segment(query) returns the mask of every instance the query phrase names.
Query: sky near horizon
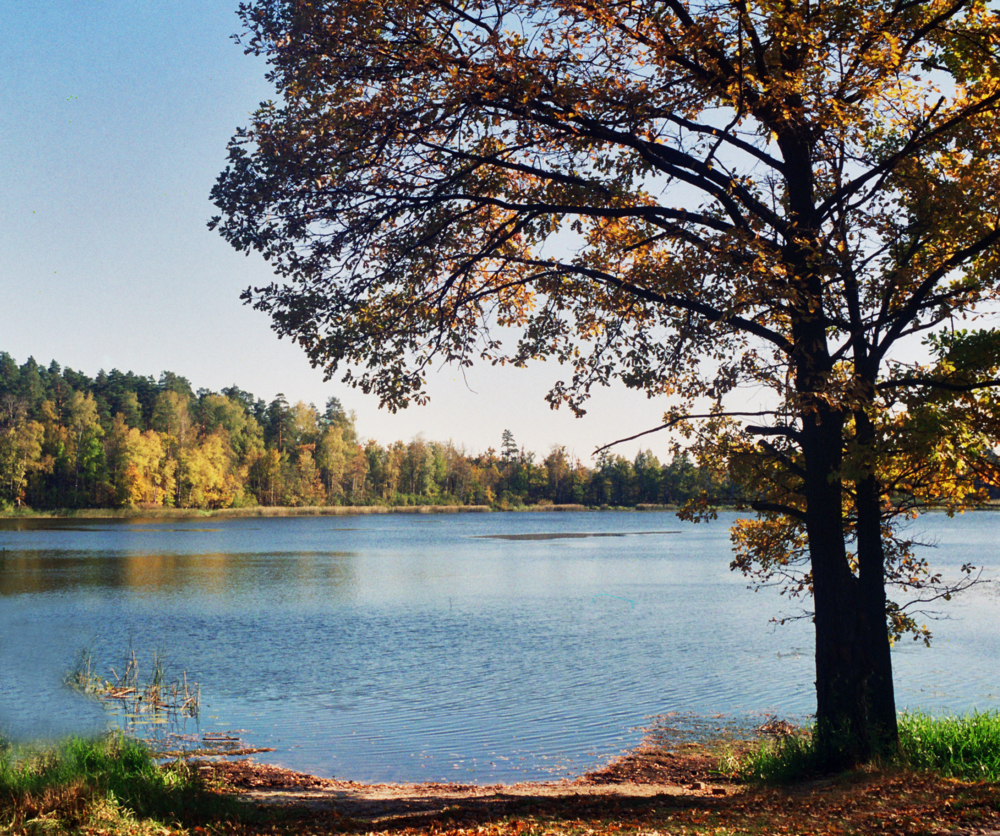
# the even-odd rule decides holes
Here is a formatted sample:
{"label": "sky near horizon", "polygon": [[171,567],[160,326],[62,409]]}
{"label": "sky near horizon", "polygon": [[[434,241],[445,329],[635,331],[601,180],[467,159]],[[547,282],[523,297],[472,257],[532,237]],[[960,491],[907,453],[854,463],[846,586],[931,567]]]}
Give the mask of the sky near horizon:
{"label": "sky near horizon", "polygon": [[[566,409],[551,411],[543,398],[551,383],[570,371],[549,363],[526,370],[440,367],[429,381],[430,404],[393,414],[378,408],[377,399],[336,381],[325,382],[298,347],[273,335],[268,317],[239,302],[242,289],[271,281],[265,261],[240,255],[205,225],[215,211],[208,194],[225,162],[227,141],[261,101],[271,97],[262,60],[247,56],[230,38],[239,28],[237,0],[144,2],[137,0],[53,0],[36,4],[6,3],[0,18],[0,60],[4,107],[0,128],[5,194],[0,206],[0,287],[3,303],[1,348],[21,364],[30,356],[45,366],[53,360],[91,376],[114,369],[158,377],[165,369],[187,378],[194,388],[217,390],[235,384],[270,402],[278,393],[321,407],[333,395],[356,414],[359,434],[386,444],[423,434],[428,440],[451,441],[472,453],[499,446],[503,429],[510,429],[518,443],[543,458],[553,444],[563,444],[586,465],[597,446],[656,427],[671,404],[617,387],[597,393],[582,420]],[[661,433],[614,449],[631,459],[640,447],[669,460],[669,437]]]}

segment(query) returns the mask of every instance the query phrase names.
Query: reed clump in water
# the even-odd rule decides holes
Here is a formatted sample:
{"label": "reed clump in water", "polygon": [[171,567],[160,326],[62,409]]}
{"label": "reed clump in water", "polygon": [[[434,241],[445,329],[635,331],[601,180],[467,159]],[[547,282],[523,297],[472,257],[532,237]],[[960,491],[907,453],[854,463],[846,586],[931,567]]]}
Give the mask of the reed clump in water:
{"label": "reed clump in water", "polygon": [[137,718],[151,714],[155,717],[172,718],[190,717],[197,718],[200,710],[201,692],[200,685],[188,681],[186,671],[180,678],[168,679],[162,656],[154,651],[151,670],[147,679],[141,676],[140,667],[134,649],[129,648],[120,674],[113,668],[108,669],[112,677],[106,678],[98,674],[90,651],[82,651],[77,666],[65,677],[66,684],[75,691],[108,703],[115,703],[126,718]]}

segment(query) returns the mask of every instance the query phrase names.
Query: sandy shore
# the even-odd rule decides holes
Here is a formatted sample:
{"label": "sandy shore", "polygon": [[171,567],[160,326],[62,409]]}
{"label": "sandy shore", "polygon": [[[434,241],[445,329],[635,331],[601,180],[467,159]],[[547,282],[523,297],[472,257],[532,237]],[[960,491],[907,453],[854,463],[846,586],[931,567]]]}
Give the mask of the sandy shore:
{"label": "sandy shore", "polygon": [[219,781],[223,787],[254,803],[301,807],[332,812],[351,819],[378,822],[430,818],[458,809],[474,814],[505,815],[536,803],[564,799],[646,798],[661,795],[723,796],[738,792],[740,788],[718,774],[716,758],[697,749],[674,753],[641,746],[604,767],[574,780],[487,785],[431,782],[368,784],[334,778],[321,778],[247,760],[203,763],[199,767],[208,778]]}

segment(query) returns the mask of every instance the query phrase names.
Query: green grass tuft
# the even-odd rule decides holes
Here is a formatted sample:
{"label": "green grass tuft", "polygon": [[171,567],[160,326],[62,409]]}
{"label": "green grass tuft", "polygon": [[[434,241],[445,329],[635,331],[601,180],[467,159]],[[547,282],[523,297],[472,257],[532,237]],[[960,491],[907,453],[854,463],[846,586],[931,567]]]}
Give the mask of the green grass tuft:
{"label": "green grass tuft", "polygon": [[55,747],[20,747],[7,744],[0,749],[0,832],[6,827],[18,828],[33,820],[44,818],[72,826],[85,822],[99,810],[105,817],[110,806],[121,818],[153,820],[162,823],[211,820],[237,820],[245,817],[245,806],[231,798],[209,792],[192,767],[181,761],[161,768],[142,744],[119,734],[96,740],[72,738]]}
{"label": "green grass tuft", "polygon": [[910,768],[933,771],[943,776],[972,780],[1000,781],[1000,712],[993,711],[962,716],[944,716],[932,717],[918,712],[901,714],[899,722],[900,726],[901,760]]}
{"label": "green grass tuft", "polygon": [[764,739],[737,754],[731,754],[726,757],[720,767],[722,771],[749,783],[762,784],[783,784],[809,776],[818,771],[819,759],[813,744],[812,729],[802,728],[790,734]]}
{"label": "green grass tuft", "polygon": [[[1000,781],[1000,712],[973,713],[965,716],[932,716],[917,712],[899,714],[900,750],[892,765],[912,770],[933,772],[941,776],[971,780]],[[821,771],[821,760],[814,746],[812,729],[806,728],[778,738],[761,741],[738,754],[730,754],[720,766],[721,770],[751,783],[780,784],[812,776]]]}

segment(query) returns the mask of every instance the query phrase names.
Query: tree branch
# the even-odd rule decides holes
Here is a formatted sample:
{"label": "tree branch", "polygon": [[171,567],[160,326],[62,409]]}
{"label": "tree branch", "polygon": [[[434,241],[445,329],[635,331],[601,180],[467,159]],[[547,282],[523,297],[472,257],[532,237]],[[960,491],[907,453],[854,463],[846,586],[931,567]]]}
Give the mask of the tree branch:
{"label": "tree branch", "polygon": [[770,436],[781,436],[789,438],[797,442],[801,440],[801,433],[793,428],[785,426],[768,427],[764,426],[748,425],[744,429],[753,435]]}
{"label": "tree branch", "polygon": [[928,377],[912,377],[886,381],[877,385],[878,391],[885,391],[898,388],[911,387],[923,387],[939,389],[954,392],[970,392],[987,388],[1000,387],[1000,379],[969,383],[956,383]]}
{"label": "tree branch", "polygon": [[749,504],[752,509],[759,512],[772,513],[776,513],[791,517],[801,522],[805,522],[806,516],[804,512],[792,507],[773,502],[763,501],[750,501]]}
{"label": "tree branch", "polygon": [[594,456],[613,446],[667,429],[688,420],[700,420],[723,417],[759,417],[778,414],[772,411],[761,411],[757,412],[735,412],[691,414],[676,416],[662,425],[625,438],[619,439],[597,448],[594,452]]}
{"label": "tree branch", "polygon": [[540,259],[520,259],[510,258],[511,263],[519,263],[548,268],[565,273],[575,273],[612,286],[618,289],[650,302],[676,308],[700,315],[710,322],[721,322],[733,328],[759,337],[770,343],[786,354],[791,354],[794,348],[793,344],[780,334],[744,317],[729,315],[715,307],[693,298],[687,298],[671,294],[660,294],[621,279],[609,273],[580,265]]}

